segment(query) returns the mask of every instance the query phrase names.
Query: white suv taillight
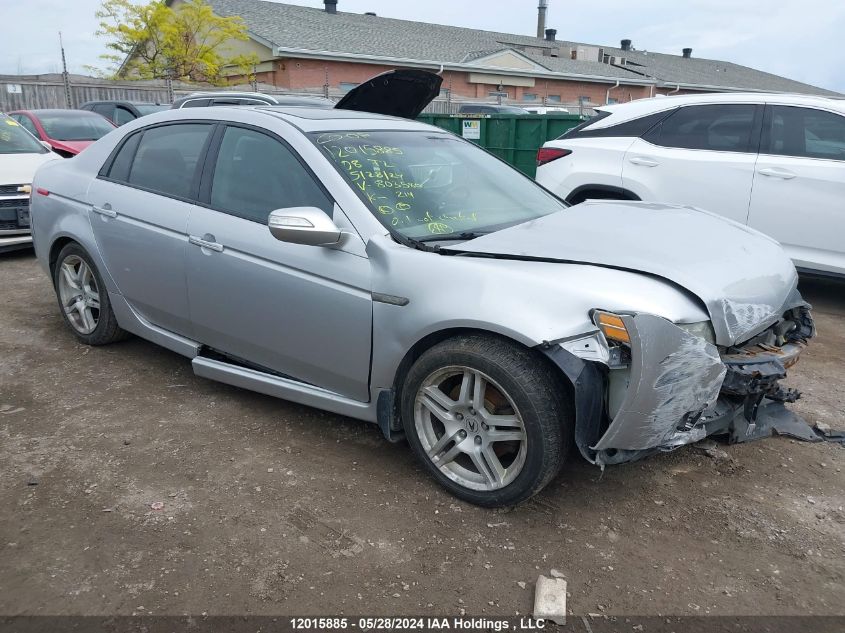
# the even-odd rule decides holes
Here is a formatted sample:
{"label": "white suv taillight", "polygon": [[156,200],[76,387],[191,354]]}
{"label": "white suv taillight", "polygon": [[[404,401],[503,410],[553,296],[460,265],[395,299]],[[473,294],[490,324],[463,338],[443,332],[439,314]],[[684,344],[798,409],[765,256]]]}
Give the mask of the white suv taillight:
{"label": "white suv taillight", "polygon": [[537,166],[543,165],[555,160],[572,154],[572,150],[556,148],[544,148],[539,148],[537,155]]}

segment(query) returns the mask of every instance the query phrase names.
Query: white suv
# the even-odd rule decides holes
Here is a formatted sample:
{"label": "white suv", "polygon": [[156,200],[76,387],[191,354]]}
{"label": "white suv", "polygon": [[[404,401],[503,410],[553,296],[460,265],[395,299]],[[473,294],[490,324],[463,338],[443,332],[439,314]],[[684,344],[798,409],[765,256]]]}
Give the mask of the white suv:
{"label": "white suv", "polygon": [[572,204],[596,197],[665,202],[700,207],[759,230],[780,241],[799,269],[845,275],[845,101],[811,96],[768,94],[710,94],[647,99],[599,108],[596,117],[543,146],[538,154],[538,182]]}

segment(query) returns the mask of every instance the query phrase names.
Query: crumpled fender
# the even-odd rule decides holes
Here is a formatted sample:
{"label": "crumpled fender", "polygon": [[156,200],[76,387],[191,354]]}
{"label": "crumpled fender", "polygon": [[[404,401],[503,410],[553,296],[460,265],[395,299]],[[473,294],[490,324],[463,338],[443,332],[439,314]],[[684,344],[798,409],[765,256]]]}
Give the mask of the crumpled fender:
{"label": "crumpled fender", "polygon": [[692,428],[707,408],[717,401],[726,372],[716,346],[662,318],[651,315],[622,316],[631,338],[632,355],[630,381],[626,396],[618,413],[594,449],[644,450],[657,447],[686,444],[702,438],[706,435],[704,427]]}
{"label": "crumpled fender", "polygon": [[[601,451],[656,451],[695,442],[708,434],[703,425],[695,426],[703,413],[717,401],[726,370],[714,345],[660,317],[648,314],[622,317],[631,337],[632,356],[629,385],[623,402],[617,414],[603,434],[605,378],[606,368],[601,350],[574,353],[560,345],[547,345],[540,348],[574,385],[576,417],[575,440],[582,455],[590,462],[603,464]],[[587,336],[579,341],[589,341],[593,348],[603,340],[599,337]]]}

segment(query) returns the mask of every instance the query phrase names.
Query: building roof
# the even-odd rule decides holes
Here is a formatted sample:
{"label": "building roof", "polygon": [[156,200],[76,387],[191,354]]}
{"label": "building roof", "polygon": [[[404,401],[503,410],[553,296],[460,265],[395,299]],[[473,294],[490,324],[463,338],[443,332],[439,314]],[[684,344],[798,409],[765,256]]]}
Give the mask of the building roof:
{"label": "building roof", "polygon": [[[491,70],[482,60],[503,51],[515,51],[527,62],[523,68],[511,67],[499,69],[533,76],[554,77],[634,84],[650,84],[719,90],[745,90],[800,93],[840,96],[834,92],[732,63],[636,50],[624,51],[617,47],[599,46],[567,41],[549,41],[535,37],[343,12],[329,14],[321,8],[306,7],[262,0],[208,0],[217,15],[243,17],[251,36],[269,46],[281,56],[293,56],[297,53],[320,58],[336,57],[394,64],[443,65],[450,68]],[[625,66],[571,58],[570,51],[585,46],[599,48],[606,54],[627,59]]]}

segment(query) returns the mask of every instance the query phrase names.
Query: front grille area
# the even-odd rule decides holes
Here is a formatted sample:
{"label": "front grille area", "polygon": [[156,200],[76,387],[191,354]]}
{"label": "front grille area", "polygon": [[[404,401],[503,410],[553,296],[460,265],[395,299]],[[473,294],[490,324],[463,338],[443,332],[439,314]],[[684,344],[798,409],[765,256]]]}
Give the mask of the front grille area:
{"label": "front grille area", "polygon": [[0,230],[30,229],[29,198],[20,198],[18,199],[0,199]]}
{"label": "front grille area", "polygon": [[23,184],[14,184],[10,185],[0,185],[0,195],[15,195],[20,194],[17,188],[24,186]]}
{"label": "front grille area", "polygon": [[17,199],[0,199],[0,209],[17,208],[29,208],[29,198],[19,198]]}

